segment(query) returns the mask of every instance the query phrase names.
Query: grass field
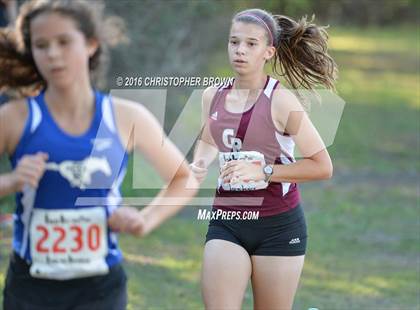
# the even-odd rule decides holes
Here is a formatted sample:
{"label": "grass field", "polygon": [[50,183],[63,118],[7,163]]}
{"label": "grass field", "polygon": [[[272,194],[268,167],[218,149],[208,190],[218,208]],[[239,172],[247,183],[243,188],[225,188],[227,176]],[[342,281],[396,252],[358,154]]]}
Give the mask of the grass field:
{"label": "grass field", "polygon": [[[304,209],[306,214],[309,233],[308,251],[299,289],[295,301],[294,310],[315,307],[322,309],[420,309],[419,289],[420,277],[419,138],[419,54],[418,31],[406,28],[396,29],[338,29],[331,32],[332,53],[340,67],[339,94],[347,102],[334,144],[329,150],[334,163],[334,177],[327,181],[301,185]],[[144,240],[121,236],[121,245],[126,255],[125,265],[129,276],[129,309],[201,309],[199,278],[202,251],[207,222],[196,220],[198,210],[190,206]],[[6,269],[6,259],[9,248],[9,234],[3,231],[0,242],[0,288],[2,288]],[[131,197],[135,195],[128,176],[124,184],[124,194]],[[252,293],[248,289],[244,302],[244,309],[252,309]],[[0,201],[3,210],[10,209],[11,199]]]}

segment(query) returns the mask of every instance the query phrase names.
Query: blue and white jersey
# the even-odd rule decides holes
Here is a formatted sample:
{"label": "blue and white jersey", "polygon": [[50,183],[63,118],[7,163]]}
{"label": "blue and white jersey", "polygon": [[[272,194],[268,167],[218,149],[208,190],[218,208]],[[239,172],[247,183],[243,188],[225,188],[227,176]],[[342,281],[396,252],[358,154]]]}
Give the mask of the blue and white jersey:
{"label": "blue and white jersey", "polygon": [[[107,227],[107,219],[121,201],[120,187],[126,171],[128,155],[120,139],[116,124],[112,102],[109,96],[95,91],[95,113],[89,129],[83,135],[73,136],[63,131],[54,120],[44,100],[44,92],[27,99],[29,111],[24,131],[14,153],[11,157],[12,167],[15,168],[20,158],[25,155],[43,152],[48,154],[47,168],[36,190],[27,187],[15,197],[17,206],[14,219],[13,251],[32,265],[31,275],[54,279],[66,279],[106,273],[110,267],[122,260],[122,255],[117,243],[117,236]],[[90,196],[96,205],[77,204],[77,199]]]}

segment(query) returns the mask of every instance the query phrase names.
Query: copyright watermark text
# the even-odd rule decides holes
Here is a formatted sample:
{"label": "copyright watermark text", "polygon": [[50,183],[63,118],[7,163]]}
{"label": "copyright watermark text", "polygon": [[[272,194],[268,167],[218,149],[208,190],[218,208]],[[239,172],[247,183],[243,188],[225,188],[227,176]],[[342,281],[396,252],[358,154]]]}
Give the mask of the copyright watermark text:
{"label": "copyright watermark text", "polygon": [[217,85],[227,84],[232,83],[233,79],[232,77],[201,77],[193,76],[167,77],[169,76],[161,77],[152,77],[118,76],[115,81],[117,86],[122,88],[129,87],[144,87],[148,88],[169,87],[207,87]]}

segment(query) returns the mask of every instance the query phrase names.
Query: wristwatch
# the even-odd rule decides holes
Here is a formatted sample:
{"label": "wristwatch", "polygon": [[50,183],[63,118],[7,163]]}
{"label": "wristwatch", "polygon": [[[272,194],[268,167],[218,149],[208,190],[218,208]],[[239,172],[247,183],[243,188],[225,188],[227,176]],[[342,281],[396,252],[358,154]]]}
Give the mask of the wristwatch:
{"label": "wristwatch", "polygon": [[273,174],[273,166],[271,165],[265,165],[263,169],[263,171],[265,175],[265,180],[263,181],[268,182],[269,182]]}

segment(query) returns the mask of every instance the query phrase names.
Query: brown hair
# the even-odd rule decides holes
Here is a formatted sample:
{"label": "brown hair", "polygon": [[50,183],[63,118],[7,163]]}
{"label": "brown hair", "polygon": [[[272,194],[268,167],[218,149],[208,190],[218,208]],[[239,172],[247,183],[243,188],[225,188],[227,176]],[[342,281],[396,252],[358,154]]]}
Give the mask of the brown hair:
{"label": "brown hair", "polygon": [[274,72],[285,77],[286,81],[295,89],[302,87],[308,89],[312,89],[318,85],[322,85],[329,89],[335,90],[334,84],[337,78],[338,70],[337,65],[328,53],[327,48],[328,35],[326,31],[326,27],[320,27],[312,24],[313,18],[308,22],[305,16],[298,21],[296,21],[289,17],[281,15],[273,15],[264,10],[258,9],[250,9],[237,13],[233,18],[233,22],[241,22],[258,24],[266,30],[268,44],[273,45],[276,49],[276,54],[272,63]]}
{"label": "brown hair", "polygon": [[[87,40],[95,39],[98,43],[98,48],[94,54],[89,58],[89,68],[93,79],[98,72],[99,66],[104,59],[104,55],[107,43],[116,45],[120,40],[115,37],[121,35],[122,31],[118,32],[103,31],[101,26],[103,6],[101,1],[95,1],[89,2],[82,0],[33,0],[22,5],[16,24],[15,29],[4,29],[0,30],[0,73],[0,90],[10,89],[40,88],[46,86],[46,83],[37,69],[32,55],[31,44],[30,23],[37,16],[44,13],[57,13],[70,18],[75,22],[78,28],[84,35]],[[111,17],[106,20],[106,26],[116,26],[122,29],[124,25],[122,21],[115,17]],[[103,33],[111,33],[114,37],[104,37]]]}

